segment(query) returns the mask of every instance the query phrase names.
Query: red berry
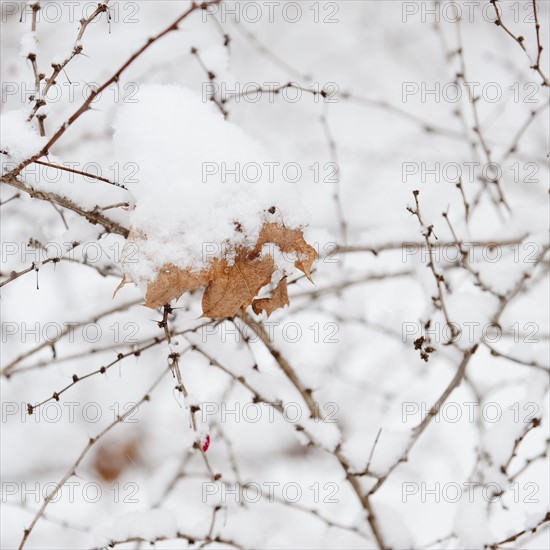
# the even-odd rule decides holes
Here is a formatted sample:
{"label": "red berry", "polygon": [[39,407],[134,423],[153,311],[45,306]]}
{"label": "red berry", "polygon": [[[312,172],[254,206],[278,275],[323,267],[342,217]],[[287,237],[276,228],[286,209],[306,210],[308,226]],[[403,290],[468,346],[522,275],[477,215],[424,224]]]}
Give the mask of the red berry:
{"label": "red berry", "polygon": [[205,452],[208,450],[210,443],[210,437],[207,433],[206,435],[203,435],[200,440],[201,447],[203,452]]}

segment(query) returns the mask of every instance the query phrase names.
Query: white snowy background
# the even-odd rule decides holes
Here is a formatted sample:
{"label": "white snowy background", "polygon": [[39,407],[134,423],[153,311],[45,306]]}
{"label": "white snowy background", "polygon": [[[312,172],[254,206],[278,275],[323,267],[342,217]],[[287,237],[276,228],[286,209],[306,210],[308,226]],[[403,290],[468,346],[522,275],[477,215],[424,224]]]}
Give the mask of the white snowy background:
{"label": "white snowy background", "polygon": [[[27,548],[147,548],[152,541],[159,548],[548,548],[548,341],[548,88],[534,69],[538,47],[532,1],[498,2],[506,29],[494,24],[494,7],[489,1],[459,2],[460,23],[453,3],[382,1],[225,2],[206,11],[197,9],[135,59],[65,131],[40,161],[98,175],[128,188],[31,162],[17,177],[24,189],[7,173],[37,153],[83,103],[92,88],[108,81],[135,52],[193,6],[186,0],[109,1],[75,45],[82,23],[99,3],[58,1],[2,2],[1,134],[2,324],[2,548],[18,548],[23,538]],[[197,268],[205,263],[204,252],[220,256],[222,241],[238,242],[234,221],[253,239],[272,205],[276,221],[304,229],[305,239],[319,251],[311,283],[288,262],[290,306],[273,314],[219,322],[201,318],[200,292],[179,298],[163,329],[163,312],[143,307],[145,285],[165,263]],[[49,201],[42,192],[69,199],[94,220],[98,213],[135,232],[136,242]],[[548,76],[548,1],[537,1],[541,74]],[[36,116],[26,121],[36,103],[34,61],[43,87],[57,65],[63,64],[40,109],[45,137]],[[263,168],[258,183],[226,173],[238,164],[256,163]],[[178,392],[168,361],[175,352],[188,397]],[[434,417],[426,415],[448,388],[453,389]],[[486,181],[488,163],[501,168],[497,183]],[[265,342],[244,321],[264,323]],[[124,273],[133,280],[112,296]],[[451,344],[449,320],[461,329]],[[457,238],[470,255],[461,263]],[[204,164],[220,170],[205,179]],[[457,186],[457,165],[462,171],[462,191]],[[308,401],[319,405],[312,419]],[[80,52],[64,65],[76,45]]]}

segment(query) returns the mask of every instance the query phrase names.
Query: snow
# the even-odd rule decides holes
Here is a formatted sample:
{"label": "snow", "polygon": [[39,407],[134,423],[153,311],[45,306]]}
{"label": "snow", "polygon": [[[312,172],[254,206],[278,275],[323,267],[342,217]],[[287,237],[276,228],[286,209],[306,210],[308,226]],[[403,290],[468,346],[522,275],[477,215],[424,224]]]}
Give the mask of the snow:
{"label": "snow", "polygon": [[[234,246],[255,244],[263,221],[277,221],[291,227],[304,222],[303,211],[295,196],[295,189],[291,184],[275,179],[276,171],[270,172],[270,160],[260,144],[248,136],[235,124],[225,120],[212,103],[202,101],[199,95],[182,87],[153,85],[141,87],[134,103],[122,105],[115,120],[114,148],[121,163],[133,162],[139,166],[138,182],[130,187],[136,205],[128,218],[139,245],[139,261],[126,265],[127,272],[134,282],[153,279],[162,265],[171,263],[183,269],[201,270],[214,257],[222,257],[224,252]],[[275,215],[266,211],[275,205]]]}
{"label": "snow", "polygon": [[32,53],[36,54],[37,50],[38,40],[36,32],[28,31],[22,35],[21,40],[21,48],[20,55],[25,58]]}
{"label": "snow", "polygon": [[460,548],[467,550],[477,550],[494,541],[495,537],[490,528],[487,506],[487,501],[483,497],[480,490],[472,489],[472,492],[467,492],[463,495],[458,507],[454,521],[454,531],[459,540]]}
{"label": "snow", "polygon": [[[31,3],[3,2],[0,124],[3,173],[41,150],[58,128],[67,129],[43,161],[96,173],[129,189],[32,163],[17,177],[35,190],[59,194],[86,210],[100,212],[132,231],[133,243],[82,216],[7,185],[1,185],[2,284],[14,270],[22,275],[1,287],[2,368],[26,353],[10,378],[2,376],[2,548],[16,548],[42,502],[42,492],[69,472],[92,438],[101,435],[33,529],[24,548],[89,548],[126,537],[169,538],[155,543],[158,550],[189,547],[176,531],[196,536],[195,548],[205,544],[209,532],[246,548],[372,549],[377,547],[356,487],[366,495],[380,476],[385,480],[369,498],[386,546],[396,548],[482,548],[537,525],[547,512],[550,490],[547,450],[549,318],[548,254],[535,269],[533,261],[548,243],[548,110],[530,119],[533,109],[547,109],[548,95],[521,48],[501,29],[483,17],[483,3],[473,6],[474,21],[463,20],[461,28],[469,81],[480,81],[479,119],[493,159],[503,165],[502,189],[512,210],[495,205],[479,180],[481,165],[470,179],[465,162],[485,163],[483,148],[472,149],[473,106],[466,98],[457,104],[419,95],[405,102],[401,91],[406,81],[432,90],[454,80],[461,67],[457,55],[448,57],[432,24],[429,5],[405,23],[402,10],[419,3],[340,1],[303,4],[300,22],[285,22],[293,3],[270,4],[276,19],[269,23],[267,3],[238,3],[252,14],[261,5],[264,18],[255,24],[219,11],[215,17],[196,12],[152,46],[69,127],[67,121],[83,103],[87,87],[105,82],[129,57],[191,5],[191,1],[109,2],[111,21],[104,14],[85,30],[82,50],[59,75],[43,108],[46,138],[39,137],[36,117],[27,124],[36,83],[26,50],[37,50],[38,71],[50,76],[53,64],[69,58],[84,14],[97,4],[41,2],[35,40],[31,31]],[[143,286],[166,262],[197,269],[235,244],[253,242],[264,219],[299,228],[321,256],[313,265],[313,285],[294,269],[293,257],[266,245],[279,267],[263,297],[286,271],[290,304],[263,321],[274,349],[288,362],[301,384],[301,392],[264,343],[238,318],[215,324],[201,318],[201,292],[185,293],[168,316],[168,328],[176,333],[168,343],[160,312],[143,307]],[[329,103],[307,92],[295,103],[296,91],[228,101],[222,109],[202,96],[210,88],[228,92],[293,80],[306,88],[330,85],[354,95]],[[443,292],[449,318],[463,329],[458,345],[449,345],[419,222],[405,207],[414,203],[412,189],[418,189],[423,226],[434,223],[435,270],[444,277]],[[510,29],[523,35],[530,54],[537,50],[530,1],[499,3]],[[462,380],[416,441],[413,432],[456,375],[467,348],[479,343]],[[462,197],[454,182],[428,174],[436,164],[460,163],[471,217],[466,222]],[[258,163],[264,175],[254,184],[217,169],[219,163]],[[220,489],[242,482],[264,489],[260,502],[238,502]],[[460,265],[456,249],[441,246],[455,240],[441,212],[445,212],[469,254],[469,266],[492,292],[482,289],[472,272]],[[335,154],[340,170],[339,200],[348,226],[347,244],[342,242],[330,169]],[[98,465],[103,452],[125,457],[118,479],[106,481]],[[546,525],[508,546],[548,548]],[[501,331],[486,326],[527,271],[531,275],[499,319]],[[431,334],[434,351],[425,362],[413,342],[423,333]],[[184,399],[167,360],[176,351],[188,399]],[[504,92],[501,102],[489,103],[480,89],[490,80]],[[442,19],[442,30],[449,49],[457,50],[457,26]],[[548,43],[548,2],[538,2],[543,43]],[[70,323],[85,323],[51,346],[47,337]],[[302,391],[310,393],[325,421],[313,420]],[[299,164],[302,178],[291,184],[282,167]],[[511,453],[533,414],[541,420]],[[101,436],[117,417],[139,402],[133,414]],[[141,285],[128,284],[112,299],[124,272]],[[420,171],[404,181],[403,163],[415,163]],[[495,503],[485,499],[496,483],[505,491]],[[302,491],[297,503],[285,498],[285,485]],[[513,137],[531,119],[514,152],[508,153]],[[203,489],[216,476],[217,493],[206,500]],[[209,435],[211,444],[204,455],[195,447]],[[368,467],[353,488],[348,476]],[[335,147],[332,151],[321,117],[328,123]],[[51,399],[29,416],[26,406]],[[265,490],[273,483],[277,499],[270,503]],[[337,6],[337,23],[323,22]],[[384,477],[408,449],[407,458]],[[191,406],[200,406],[192,426]],[[334,252],[344,243],[355,251]],[[493,356],[490,347],[511,357]],[[203,184],[203,166],[211,171]],[[547,66],[546,45],[540,61]],[[464,121],[453,114],[460,106]],[[466,484],[481,484],[470,493]]]}
{"label": "snow", "polygon": [[[337,423],[333,423],[317,420],[309,419],[307,420],[302,420],[299,425],[309,432],[308,433],[316,444],[318,444],[320,448],[326,449],[330,452],[333,452],[334,450],[341,441],[341,435]],[[309,443],[310,439],[301,433],[301,431],[296,431],[298,438],[305,444]]]}
{"label": "snow", "polygon": [[414,547],[414,540],[406,524],[398,512],[391,507],[385,504],[378,504],[376,507],[376,514],[379,519],[380,527],[382,533],[386,544],[389,548],[410,548]]}
{"label": "snow", "polygon": [[447,300],[448,311],[450,322],[460,331],[459,343],[462,349],[466,349],[471,347],[489,332],[491,327],[491,319],[498,309],[499,303],[498,298],[490,294],[478,292],[475,293],[465,292],[454,292]]}
{"label": "snow", "polygon": [[35,127],[26,121],[28,114],[23,109],[4,112],[0,118],[0,148],[8,153],[9,156],[2,155],[2,165],[4,173],[13,169],[18,164],[40,151],[47,141],[46,137],[41,137]]}
{"label": "snow", "polygon": [[108,527],[98,529],[94,534],[94,542],[97,547],[108,547],[112,541],[123,541],[129,538],[138,537],[146,540],[150,540],[159,537],[174,538],[177,532],[176,519],[174,515],[171,511],[159,509],[133,513],[124,515],[116,519],[114,523]]}
{"label": "snow", "polygon": [[[384,428],[381,432],[377,442],[375,443],[377,433],[373,433],[367,438],[365,434],[357,434],[352,437],[347,439],[344,446],[344,453],[354,471],[360,472],[365,470],[370,459],[369,471],[377,475],[384,475],[394,463],[395,463],[402,457],[410,442],[412,433],[403,430],[399,431]],[[369,441],[368,446],[365,445],[365,438]],[[374,448],[371,459],[371,450]]]}

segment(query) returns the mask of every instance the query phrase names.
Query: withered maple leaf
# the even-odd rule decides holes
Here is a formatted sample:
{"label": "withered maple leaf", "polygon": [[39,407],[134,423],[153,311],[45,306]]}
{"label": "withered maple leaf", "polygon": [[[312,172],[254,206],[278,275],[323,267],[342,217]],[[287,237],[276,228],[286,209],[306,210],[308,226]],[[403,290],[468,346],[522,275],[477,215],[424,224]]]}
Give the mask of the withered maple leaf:
{"label": "withered maple leaf", "polygon": [[247,258],[247,251],[240,251],[235,259],[233,265],[229,266],[226,260],[214,260],[210,271],[211,281],[204,293],[202,301],[203,317],[217,318],[232,317],[240,311],[244,311],[252,302],[262,287],[269,283],[272,275],[276,268],[272,257],[268,255],[252,261]]}
{"label": "withered maple leaf", "polygon": [[268,318],[276,309],[284,307],[290,303],[288,298],[287,281],[285,276],[279,283],[273,292],[271,298],[265,298],[255,299],[252,304],[253,311],[258,315],[264,310],[267,314]]}
{"label": "withered maple leaf", "polygon": [[207,267],[200,271],[182,269],[173,264],[166,264],[159,271],[154,281],[148,284],[145,299],[145,305],[153,310],[180,298],[185,293],[206,286],[202,301],[203,317],[216,318],[232,317],[245,310],[251,303],[256,314],[265,311],[269,317],[275,309],[289,305],[286,277],[281,280],[270,298],[255,299],[261,289],[270,282],[273,274],[278,268],[271,254],[265,252],[261,255],[263,246],[270,243],[278,247],[283,253],[291,253],[296,257],[295,264],[307,277],[311,282],[311,267],[317,256],[315,249],[308,245],[300,229],[290,229],[275,223],[267,223],[262,226],[258,240],[252,249],[240,247],[232,251],[233,261],[228,260],[229,253],[223,258],[216,258]]}
{"label": "withered maple leaf", "polygon": [[150,283],[147,288],[145,299],[145,306],[155,309],[178,299],[186,292],[193,291],[209,282],[209,273],[205,271],[196,272],[188,270],[183,270],[172,264],[168,264],[161,268],[154,282]]}
{"label": "withered maple leaf", "polygon": [[251,255],[258,254],[264,245],[269,243],[274,244],[284,253],[291,253],[296,255],[295,267],[302,271],[311,282],[311,267],[317,256],[315,249],[306,242],[303,236],[303,231],[298,229],[291,229],[275,223],[265,223],[262,228],[257,243],[251,254]]}

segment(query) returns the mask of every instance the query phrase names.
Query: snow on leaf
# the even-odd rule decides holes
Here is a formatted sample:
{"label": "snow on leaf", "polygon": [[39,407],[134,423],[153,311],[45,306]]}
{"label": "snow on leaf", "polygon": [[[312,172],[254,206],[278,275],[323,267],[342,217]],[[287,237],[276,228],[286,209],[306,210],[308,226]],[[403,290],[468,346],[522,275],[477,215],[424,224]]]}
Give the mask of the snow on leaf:
{"label": "snow on leaf", "polygon": [[275,245],[284,253],[296,254],[295,267],[301,270],[312,283],[311,274],[311,267],[317,256],[315,249],[306,242],[303,236],[303,232],[298,229],[290,229],[275,223],[265,223],[262,228],[255,248],[252,253],[259,253],[263,246],[270,243]]}
{"label": "snow on leaf", "polygon": [[242,247],[237,248],[231,255],[229,251],[223,259],[214,258],[206,269],[199,271],[179,268],[171,263],[163,266],[157,274],[155,280],[148,284],[145,299],[145,306],[154,309],[178,299],[185,293],[206,286],[202,301],[203,317],[216,318],[225,318],[234,316],[252,304],[254,312],[258,315],[264,309],[269,316],[277,309],[289,304],[286,277],[277,286],[271,298],[255,299],[261,289],[270,282],[274,272],[279,269],[272,255],[265,253],[261,255],[263,246],[268,243],[274,244],[281,250],[297,255],[296,265],[311,281],[310,268],[317,255],[314,249],[304,240],[302,231],[298,229],[289,229],[280,225],[269,223],[262,226],[259,239],[252,250]]}
{"label": "snow on leaf", "polygon": [[[124,267],[130,281],[149,283],[164,266],[172,264],[181,269],[208,270],[212,258],[223,259],[225,244],[234,251],[241,246],[250,249],[257,241],[264,222],[276,222],[295,228],[307,222],[309,217],[301,188],[281,178],[272,176],[265,166],[274,161],[254,135],[249,135],[239,126],[223,117],[212,102],[205,102],[200,94],[176,85],[144,85],[139,88],[134,103],[125,103],[117,111],[114,123],[115,133],[113,139],[114,153],[120,165],[140,167],[133,182],[128,185],[131,195],[132,208],[128,213],[128,225],[136,236],[137,252],[135,247],[129,250],[131,257]],[[259,179],[246,177],[242,169],[247,166],[260,166]],[[234,178],[225,173],[236,169]]]}

